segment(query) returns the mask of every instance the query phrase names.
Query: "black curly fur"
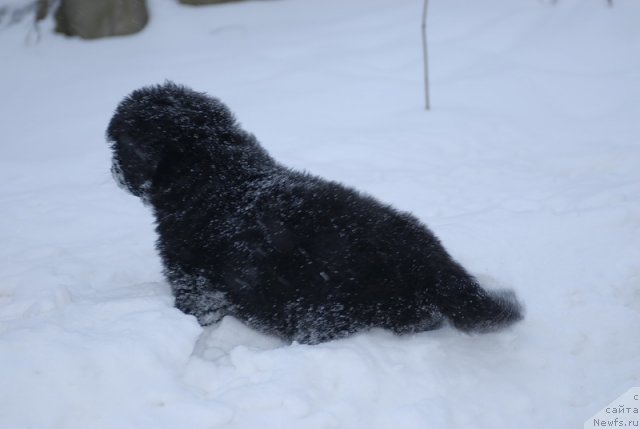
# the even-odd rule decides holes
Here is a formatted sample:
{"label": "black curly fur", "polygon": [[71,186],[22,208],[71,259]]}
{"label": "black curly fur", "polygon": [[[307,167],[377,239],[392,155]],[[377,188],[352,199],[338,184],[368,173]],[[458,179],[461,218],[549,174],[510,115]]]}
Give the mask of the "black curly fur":
{"label": "black curly fur", "polygon": [[153,207],[159,236],[157,246],[175,297],[175,305],[205,325],[218,321],[224,315],[234,315],[256,329],[303,343],[316,343],[338,338],[372,327],[383,327],[399,334],[434,329],[448,318],[456,328],[466,331],[489,331],[521,320],[521,308],[511,291],[490,292],[483,289],[446,251],[435,236],[419,220],[341,184],[289,169],[274,161],[253,136],[240,128],[230,110],[216,99],[172,83],[138,89],[120,103],[106,133],[113,150],[113,171],[118,183]]}

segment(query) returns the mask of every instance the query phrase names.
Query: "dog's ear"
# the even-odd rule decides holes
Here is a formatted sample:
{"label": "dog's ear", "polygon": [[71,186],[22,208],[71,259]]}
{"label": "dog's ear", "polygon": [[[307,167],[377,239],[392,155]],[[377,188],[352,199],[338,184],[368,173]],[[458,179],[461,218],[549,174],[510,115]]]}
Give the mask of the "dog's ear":
{"label": "dog's ear", "polygon": [[[154,160],[153,167],[153,172],[149,171],[152,177],[151,182],[152,188],[157,191],[167,190],[179,183],[183,183],[188,182],[188,178],[193,178],[194,174],[194,166],[200,161],[188,152],[179,147],[168,147],[163,153]],[[195,168],[196,172],[200,169]]]}

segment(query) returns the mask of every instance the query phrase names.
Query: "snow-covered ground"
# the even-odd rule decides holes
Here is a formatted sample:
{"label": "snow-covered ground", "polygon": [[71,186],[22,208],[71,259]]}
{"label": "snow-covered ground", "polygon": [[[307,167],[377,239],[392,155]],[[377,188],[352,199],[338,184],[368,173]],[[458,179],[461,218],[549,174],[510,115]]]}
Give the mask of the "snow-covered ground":
{"label": "snow-covered ground", "polygon": [[[575,428],[627,389],[640,384],[640,10],[640,1],[616,0],[610,9],[604,0],[560,0],[554,5],[536,0],[430,1],[429,29],[433,111],[422,111],[421,0],[303,0],[257,1],[206,8],[179,7],[173,0],[150,0],[152,21],[145,31],[135,36],[87,42],[53,35],[51,22],[44,23],[40,43],[25,43],[31,23],[0,28],[0,423],[2,429],[43,428],[416,428]],[[105,127],[118,101],[132,89],[168,78],[222,98],[279,161],[352,185],[420,217],[438,234],[451,253],[489,286],[514,288],[527,307],[526,319],[508,331],[471,337],[449,328],[400,338],[379,330],[316,346],[289,344],[255,333],[230,317],[207,331],[174,308],[155,250],[152,216],[139,201],[118,189],[109,175],[110,154],[104,139]]]}

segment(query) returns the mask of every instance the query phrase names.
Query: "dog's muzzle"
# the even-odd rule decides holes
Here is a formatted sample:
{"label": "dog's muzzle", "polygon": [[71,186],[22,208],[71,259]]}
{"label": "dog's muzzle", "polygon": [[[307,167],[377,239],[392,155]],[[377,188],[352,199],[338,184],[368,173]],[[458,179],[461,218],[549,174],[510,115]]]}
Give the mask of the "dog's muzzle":
{"label": "dog's muzzle", "polygon": [[111,171],[112,177],[119,187],[129,192],[131,192],[125,181],[124,176],[121,169],[117,159],[113,158],[112,162]]}

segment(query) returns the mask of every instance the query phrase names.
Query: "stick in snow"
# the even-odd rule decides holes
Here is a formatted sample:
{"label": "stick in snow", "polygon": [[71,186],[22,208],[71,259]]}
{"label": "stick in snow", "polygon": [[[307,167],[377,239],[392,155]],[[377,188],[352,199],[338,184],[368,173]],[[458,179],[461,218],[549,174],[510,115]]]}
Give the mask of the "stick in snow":
{"label": "stick in snow", "polygon": [[422,21],[422,43],[423,47],[424,69],[424,74],[425,96],[425,109],[430,111],[429,89],[428,66],[427,46],[426,25],[427,14],[428,0],[424,0],[423,14]]}

